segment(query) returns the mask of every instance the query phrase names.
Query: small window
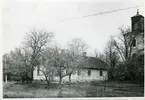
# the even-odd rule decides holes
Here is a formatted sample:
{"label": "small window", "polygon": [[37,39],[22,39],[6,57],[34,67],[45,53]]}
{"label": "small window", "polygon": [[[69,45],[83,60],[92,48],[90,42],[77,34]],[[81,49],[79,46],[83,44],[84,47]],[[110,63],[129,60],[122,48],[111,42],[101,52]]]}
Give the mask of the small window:
{"label": "small window", "polygon": [[88,76],[91,76],[91,70],[88,70]]}
{"label": "small window", "polygon": [[37,75],[40,75],[40,67],[38,65],[37,70]]}
{"label": "small window", "polygon": [[136,39],[133,39],[132,43],[132,47],[135,47],[136,45]]}
{"label": "small window", "polygon": [[81,70],[77,70],[77,75],[80,76],[81,74]]}
{"label": "small window", "polygon": [[103,74],[101,70],[100,72],[100,76],[103,76]]}

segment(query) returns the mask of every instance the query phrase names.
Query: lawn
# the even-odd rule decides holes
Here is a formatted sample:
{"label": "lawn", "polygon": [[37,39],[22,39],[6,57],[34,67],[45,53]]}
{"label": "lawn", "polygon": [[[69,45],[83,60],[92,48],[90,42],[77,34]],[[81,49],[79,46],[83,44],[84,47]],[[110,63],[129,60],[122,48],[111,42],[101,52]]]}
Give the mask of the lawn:
{"label": "lawn", "polygon": [[[79,83],[72,83],[70,87],[69,86],[68,84],[65,84],[60,87],[58,84],[59,83],[51,83],[50,86],[46,86],[48,85],[44,82],[36,82],[29,84],[25,84],[13,82],[9,82],[7,83],[3,83],[3,97],[6,98],[42,98],[59,97],[143,97],[144,95],[144,87],[137,84],[126,83],[116,82],[107,82],[106,85],[105,84],[101,82]],[[106,87],[104,90],[105,85]]]}

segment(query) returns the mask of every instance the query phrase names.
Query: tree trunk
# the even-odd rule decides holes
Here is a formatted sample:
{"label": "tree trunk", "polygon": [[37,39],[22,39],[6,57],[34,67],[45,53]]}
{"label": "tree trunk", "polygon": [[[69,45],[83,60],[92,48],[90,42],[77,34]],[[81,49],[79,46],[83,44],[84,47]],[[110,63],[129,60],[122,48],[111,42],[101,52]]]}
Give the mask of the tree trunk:
{"label": "tree trunk", "polygon": [[31,78],[30,82],[32,83],[33,79],[33,67],[32,65],[31,74]]}
{"label": "tree trunk", "polygon": [[50,83],[50,82],[47,78],[46,82],[47,80],[47,84],[49,87]]}
{"label": "tree trunk", "polygon": [[48,79],[48,78],[45,73],[43,73],[45,77],[48,87],[50,83],[50,81]]}
{"label": "tree trunk", "polygon": [[62,81],[62,77],[60,77],[59,83],[61,86]]}
{"label": "tree trunk", "polygon": [[69,88],[71,84],[71,74],[69,74]]}
{"label": "tree trunk", "polygon": [[59,78],[60,78],[59,82],[60,86],[62,82],[62,77],[61,66],[59,68]]}

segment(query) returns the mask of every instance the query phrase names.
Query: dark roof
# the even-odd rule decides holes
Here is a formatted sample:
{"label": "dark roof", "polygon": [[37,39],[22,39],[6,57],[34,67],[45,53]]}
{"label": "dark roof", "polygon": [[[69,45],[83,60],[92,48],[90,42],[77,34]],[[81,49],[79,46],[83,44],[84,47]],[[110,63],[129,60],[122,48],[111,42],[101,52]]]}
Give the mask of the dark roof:
{"label": "dark roof", "polygon": [[133,16],[130,18],[139,17],[143,17],[143,18],[145,17],[139,14],[137,14]]}
{"label": "dark roof", "polygon": [[139,9],[137,9],[137,14],[136,15],[131,17],[132,18],[137,17],[141,17],[145,18],[143,16],[139,14]]}
{"label": "dark roof", "polygon": [[83,68],[92,69],[107,70],[105,62],[104,62],[101,60],[97,58],[93,57],[85,57],[86,61],[85,59],[85,66],[82,66]]}

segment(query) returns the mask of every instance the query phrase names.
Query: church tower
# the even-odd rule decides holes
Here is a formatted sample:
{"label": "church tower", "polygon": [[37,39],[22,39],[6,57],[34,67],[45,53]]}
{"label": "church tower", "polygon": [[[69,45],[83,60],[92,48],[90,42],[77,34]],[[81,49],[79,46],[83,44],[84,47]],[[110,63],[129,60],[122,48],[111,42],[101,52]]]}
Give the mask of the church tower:
{"label": "church tower", "polygon": [[139,10],[137,8],[137,14],[135,16],[131,17],[132,33],[133,32],[134,32],[137,33],[135,32],[139,33],[143,32],[144,34],[144,17],[143,16],[139,14]]}
{"label": "church tower", "polygon": [[132,37],[134,37],[132,40],[132,48],[131,55],[136,54],[141,55],[139,54],[144,54],[144,16],[143,16],[139,14],[139,10],[137,8],[137,14],[135,16],[131,17],[131,26],[132,30],[131,31]]}

